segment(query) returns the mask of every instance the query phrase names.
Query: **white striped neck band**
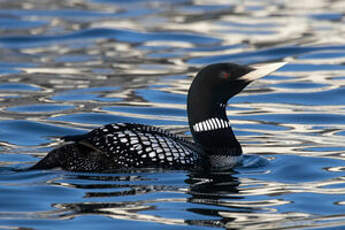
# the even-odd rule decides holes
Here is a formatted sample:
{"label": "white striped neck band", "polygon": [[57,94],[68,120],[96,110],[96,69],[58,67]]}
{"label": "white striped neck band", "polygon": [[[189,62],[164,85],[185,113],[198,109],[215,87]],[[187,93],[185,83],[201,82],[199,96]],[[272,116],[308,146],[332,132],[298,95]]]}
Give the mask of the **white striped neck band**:
{"label": "white striped neck band", "polygon": [[208,119],[197,123],[192,126],[194,131],[197,132],[209,131],[221,129],[225,129],[230,127],[230,125],[229,121],[221,119],[221,118],[216,117],[214,118],[210,118]]}

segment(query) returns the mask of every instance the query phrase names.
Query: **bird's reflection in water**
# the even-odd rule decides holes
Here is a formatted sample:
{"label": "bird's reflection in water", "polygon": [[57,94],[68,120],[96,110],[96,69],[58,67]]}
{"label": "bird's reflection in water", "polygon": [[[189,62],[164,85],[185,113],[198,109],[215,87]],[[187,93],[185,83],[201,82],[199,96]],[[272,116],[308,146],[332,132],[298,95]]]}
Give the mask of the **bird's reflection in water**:
{"label": "bird's reflection in water", "polygon": [[204,219],[194,220],[186,220],[186,223],[191,225],[224,227],[228,223],[236,219],[229,217],[224,218],[218,213],[233,211],[233,209],[237,209],[237,207],[232,207],[231,200],[242,199],[238,194],[238,187],[240,183],[238,178],[234,176],[234,170],[229,172],[213,172],[205,173],[203,172],[191,173],[186,183],[190,184],[190,189],[189,193],[193,196],[187,201],[194,204],[199,204],[200,207],[196,208],[189,208],[187,211],[208,217]]}
{"label": "bird's reflection in water", "polygon": [[[118,175],[112,174],[70,174],[68,180],[74,181],[74,183],[69,183],[69,187],[85,190],[83,198],[86,202],[52,204],[58,211],[59,218],[71,218],[76,216],[89,215],[102,215],[117,219],[144,221],[167,224],[206,226],[223,227],[235,219],[230,217],[224,217],[219,213],[236,212],[249,212],[248,208],[241,208],[233,204],[235,200],[242,199],[238,194],[239,179],[234,176],[234,172],[219,173],[191,172],[189,175],[183,174],[186,178],[182,184],[164,183],[160,180],[167,173],[161,172],[157,174],[149,172],[148,174],[138,173],[134,173]],[[169,203],[172,205],[167,210],[166,206],[161,207],[162,203]],[[187,216],[181,214],[186,211],[191,214]],[[98,197],[102,197],[102,202],[97,202]],[[109,202],[104,202],[104,197],[108,198]],[[65,182],[60,184],[66,186]],[[60,183],[56,181],[52,183]],[[184,207],[182,211],[180,207]],[[168,212],[173,214],[165,214]]]}
{"label": "bird's reflection in water", "polygon": [[190,194],[193,195],[193,199],[212,199],[217,200],[225,197],[229,198],[232,194],[237,194],[238,192],[239,181],[237,177],[233,176],[234,172],[232,171],[230,172],[197,172],[191,173],[186,181],[190,186]]}

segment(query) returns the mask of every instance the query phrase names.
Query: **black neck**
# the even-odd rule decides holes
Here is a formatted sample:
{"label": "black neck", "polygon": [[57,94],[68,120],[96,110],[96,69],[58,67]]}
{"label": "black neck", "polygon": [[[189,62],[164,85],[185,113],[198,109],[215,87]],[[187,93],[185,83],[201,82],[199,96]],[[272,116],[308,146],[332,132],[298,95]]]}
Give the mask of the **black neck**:
{"label": "black neck", "polygon": [[194,85],[194,81],[188,93],[188,98],[187,105],[189,125],[194,141],[201,146],[203,150],[209,154],[236,155],[240,155],[242,152],[241,147],[233,132],[226,114],[226,106],[228,98],[224,98],[222,99],[216,96],[212,90],[207,87],[203,87],[202,85]]}

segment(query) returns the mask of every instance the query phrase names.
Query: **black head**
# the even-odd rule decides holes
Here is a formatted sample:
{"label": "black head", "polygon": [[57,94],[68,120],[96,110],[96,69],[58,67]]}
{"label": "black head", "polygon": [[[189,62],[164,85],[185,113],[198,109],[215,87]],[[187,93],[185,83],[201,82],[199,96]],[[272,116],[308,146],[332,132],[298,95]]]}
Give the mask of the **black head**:
{"label": "black head", "polygon": [[198,91],[204,93],[211,92],[211,97],[217,97],[217,99],[225,102],[231,97],[240,92],[243,88],[247,86],[250,82],[244,79],[240,78],[245,75],[254,70],[253,68],[239,65],[231,63],[220,63],[216,64],[209,65],[201,70],[197,75],[192,84],[191,89],[195,87],[203,91]]}
{"label": "black head", "polygon": [[228,99],[235,95],[241,91],[251,82],[259,78],[263,77],[276,70],[287,63],[281,62],[279,63],[273,63],[255,67],[240,65],[232,63],[223,63],[211,64],[200,70],[193,82],[190,88],[188,98],[188,103],[192,100],[200,98],[207,99],[203,104],[208,101],[212,103],[226,103]]}

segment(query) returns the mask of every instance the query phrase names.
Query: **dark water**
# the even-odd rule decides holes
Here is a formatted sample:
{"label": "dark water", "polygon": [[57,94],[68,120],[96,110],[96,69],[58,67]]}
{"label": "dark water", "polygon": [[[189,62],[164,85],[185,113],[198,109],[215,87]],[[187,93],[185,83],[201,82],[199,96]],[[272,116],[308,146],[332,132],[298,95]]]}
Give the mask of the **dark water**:
{"label": "dark water", "polygon": [[[102,0],[38,1],[3,0],[0,4],[0,229],[32,228],[37,229],[265,229],[311,228],[324,229],[340,229],[345,226],[345,140],[345,44],[344,40],[345,4],[343,0],[241,1],[196,1],[178,0],[146,1],[134,0],[120,1]],[[228,61],[244,64],[278,61],[289,61],[288,66],[256,82],[231,101],[228,114],[246,155],[244,166],[222,174],[200,174],[184,171],[149,170],[103,174],[72,173],[58,170],[25,172],[15,172],[11,169],[30,166],[59,144],[57,136],[79,134],[103,124],[114,122],[137,122],[159,126],[190,138],[186,117],[185,103],[187,90],[195,73],[200,67],[210,63]]]}

